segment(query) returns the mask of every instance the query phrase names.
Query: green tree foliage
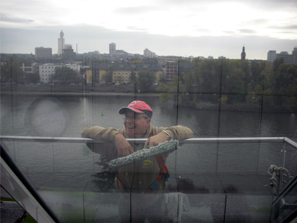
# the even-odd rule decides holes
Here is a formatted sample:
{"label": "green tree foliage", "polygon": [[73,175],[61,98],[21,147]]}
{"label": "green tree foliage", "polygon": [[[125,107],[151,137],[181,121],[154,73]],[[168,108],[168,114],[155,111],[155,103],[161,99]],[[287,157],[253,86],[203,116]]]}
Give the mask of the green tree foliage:
{"label": "green tree foliage", "polygon": [[154,72],[146,70],[144,71],[140,71],[139,70],[137,79],[138,89],[142,92],[147,92],[151,90],[152,86],[154,83],[156,78],[154,74]]}
{"label": "green tree foliage", "polygon": [[92,65],[100,64],[107,63],[110,61],[106,59],[99,60],[101,59],[93,59],[91,62]]}
{"label": "green tree foliage", "polygon": [[271,78],[272,80],[273,87],[274,103],[277,107],[288,111],[296,111],[297,107],[296,101],[297,93],[297,66],[295,65],[283,64],[284,63],[280,64],[277,64],[278,69],[273,74]]}
{"label": "green tree foliage", "polygon": [[133,71],[131,71],[131,73],[129,77],[129,82],[133,84],[135,84],[137,80],[136,73]]}
{"label": "green tree foliage", "polygon": [[15,58],[11,57],[1,66],[1,70],[0,77],[2,83],[5,82],[13,82],[20,83],[24,82],[24,74],[25,74],[20,67],[18,62]]}
{"label": "green tree foliage", "polygon": [[[262,85],[263,81],[263,72],[265,68],[267,63],[263,62],[252,61],[251,64],[251,86],[252,90],[256,85]],[[269,64],[271,64],[270,62]]]}
{"label": "green tree foliage", "polygon": [[178,93],[179,95],[179,90],[178,88],[181,83],[178,78],[179,77],[175,76],[170,84],[167,84],[161,83],[158,88],[158,91],[161,91],[160,99],[161,103],[164,103],[168,101],[172,101],[176,104],[178,103],[177,99]]}
{"label": "green tree foliage", "polygon": [[[179,77],[175,76],[170,84],[167,84],[161,83],[159,87],[158,86],[158,91],[161,91],[160,99],[161,103],[164,103],[168,101],[173,101],[175,105],[183,105],[187,106],[189,105],[193,105],[193,102],[195,102],[195,97],[191,89],[193,89],[192,83],[191,85],[190,82],[190,78],[192,77],[192,73],[190,72],[184,76],[186,84],[182,85],[182,83],[179,78]],[[186,86],[188,86],[188,90],[187,88]]]}
{"label": "green tree foliage", "polygon": [[184,73],[182,82],[176,77],[171,84],[161,83],[158,89],[161,93],[160,98],[161,102],[172,101],[176,104],[193,106],[200,102],[205,102],[229,104],[247,103],[260,105],[265,109],[283,111],[297,111],[297,65],[284,64],[283,58],[276,59],[273,63],[265,61],[260,62],[256,61],[249,62],[247,61],[223,59],[213,60],[203,60],[196,58],[192,61],[193,69]]}
{"label": "green tree foliage", "polygon": [[113,79],[112,78],[113,72],[113,68],[110,66],[106,73],[103,75],[103,80],[104,80],[106,84],[108,84],[112,83]]}
{"label": "green tree foliage", "polygon": [[38,73],[37,72],[32,74],[30,73],[25,73],[24,76],[24,81],[28,83],[36,83],[40,81],[40,77]]}
{"label": "green tree foliage", "polygon": [[77,83],[79,81],[77,73],[73,70],[65,66],[61,66],[63,67],[56,67],[55,70],[55,74],[51,77],[51,81],[54,82],[60,82],[65,84],[70,83]]}

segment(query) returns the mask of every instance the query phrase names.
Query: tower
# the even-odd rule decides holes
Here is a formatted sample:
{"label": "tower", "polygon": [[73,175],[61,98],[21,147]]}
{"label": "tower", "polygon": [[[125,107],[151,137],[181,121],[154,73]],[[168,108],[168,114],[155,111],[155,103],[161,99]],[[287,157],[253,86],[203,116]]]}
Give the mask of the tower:
{"label": "tower", "polygon": [[64,37],[64,34],[62,30],[61,30],[60,34],[60,38],[58,38],[58,54],[60,57],[62,53],[64,48],[65,40],[63,37]]}
{"label": "tower", "polygon": [[243,45],[241,56],[241,60],[245,60],[246,57],[245,48]]}
{"label": "tower", "polygon": [[243,45],[241,55],[241,60],[245,60],[245,54],[246,56],[245,51],[245,47]]}
{"label": "tower", "polygon": [[116,53],[116,44],[114,43],[110,43],[109,46],[109,54],[112,55]]}

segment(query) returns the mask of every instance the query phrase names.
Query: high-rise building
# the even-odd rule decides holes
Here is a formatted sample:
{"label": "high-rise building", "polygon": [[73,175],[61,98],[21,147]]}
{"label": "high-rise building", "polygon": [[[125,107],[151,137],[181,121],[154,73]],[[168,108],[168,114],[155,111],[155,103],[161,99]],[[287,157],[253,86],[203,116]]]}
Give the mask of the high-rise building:
{"label": "high-rise building", "polygon": [[276,58],[276,51],[274,50],[270,50],[267,54],[267,61],[272,62],[270,63],[274,62],[274,61]]}
{"label": "high-rise building", "polygon": [[245,48],[243,45],[241,56],[241,60],[245,60],[246,57]]}
{"label": "high-rise building", "polygon": [[52,48],[36,47],[35,50],[35,58],[51,58],[52,56]]}
{"label": "high-rise building", "polygon": [[61,31],[60,34],[60,38],[58,38],[58,54],[60,57],[63,52],[65,42],[64,35],[63,31]]}
{"label": "high-rise building", "polygon": [[170,61],[166,63],[166,81],[168,82],[172,82],[172,81],[175,75],[176,77],[178,73],[178,63],[174,61]]}
{"label": "high-rise building", "polygon": [[116,52],[116,44],[114,43],[110,43],[109,46],[109,53],[110,55],[114,55]]}
{"label": "high-rise building", "polygon": [[274,60],[279,58],[283,58],[285,64],[288,64],[297,65],[297,47],[295,47],[292,52],[292,54],[287,53],[289,52],[283,51],[280,53],[276,53],[276,51],[272,50],[269,51],[267,55],[267,61],[272,62],[274,62]]}
{"label": "high-rise building", "polygon": [[148,49],[146,48],[144,51],[144,57],[153,58],[157,57],[156,56],[156,54]]}

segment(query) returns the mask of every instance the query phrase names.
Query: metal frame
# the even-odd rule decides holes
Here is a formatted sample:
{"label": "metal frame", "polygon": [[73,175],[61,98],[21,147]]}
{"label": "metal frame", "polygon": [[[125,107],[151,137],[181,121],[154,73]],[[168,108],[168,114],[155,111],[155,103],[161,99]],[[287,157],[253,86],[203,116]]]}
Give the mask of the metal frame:
{"label": "metal frame", "polygon": [[[297,143],[290,139],[286,137],[239,137],[237,138],[193,138],[187,139],[183,141],[180,141],[180,143],[185,144],[209,143],[239,143],[237,142],[243,143],[243,142],[247,143],[251,143],[262,142],[262,143],[269,142],[275,142],[286,143],[292,146],[296,149],[297,149]],[[0,141],[23,141],[44,142],[48,142],[71,143],[85,143],[90,142],[99,143],[103,143],[105,142],[99,141],[95,141],[91,139],[87,138],[71,137],[45,137],[23,136],[0,136]],[[127,138],[127,141],[132,142],[144,143],[147,139],[145,138]]]}

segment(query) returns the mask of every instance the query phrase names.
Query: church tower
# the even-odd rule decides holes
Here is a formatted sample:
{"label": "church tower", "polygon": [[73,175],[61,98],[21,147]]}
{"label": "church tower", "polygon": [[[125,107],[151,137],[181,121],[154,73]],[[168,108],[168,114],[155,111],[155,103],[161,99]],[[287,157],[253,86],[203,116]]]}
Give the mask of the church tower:
{"label": "church tower", "polygon": [[58,54],[60,57],[62,53],[64,48],[65,43],[65,39],[63,38],[64,36],[64,34],[62,30],[60,33],[60,38],[58,38]]}
{"label": "church tower", "polygon": [[243,45],[241,56],[241,60],[245,60],[246,57],[245,48]]}

